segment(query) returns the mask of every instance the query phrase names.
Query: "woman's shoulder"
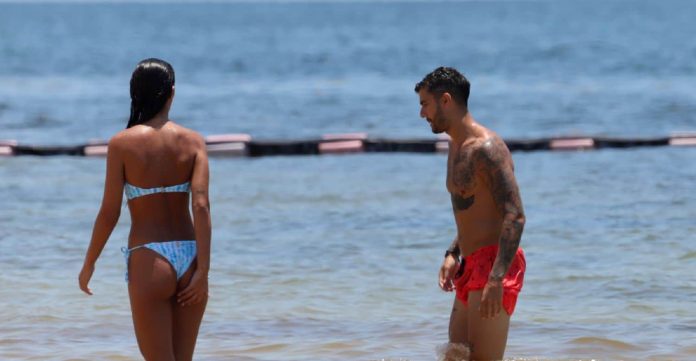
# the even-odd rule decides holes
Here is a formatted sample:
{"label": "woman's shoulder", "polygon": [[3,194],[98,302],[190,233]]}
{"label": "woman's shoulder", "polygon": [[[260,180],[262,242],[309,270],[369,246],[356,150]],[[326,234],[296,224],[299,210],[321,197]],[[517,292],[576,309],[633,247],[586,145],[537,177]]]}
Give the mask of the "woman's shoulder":
{"label": "woman's shoulder", "polygon": [[194,145],[199,146],[205,146],[205,140],[203,136],[198,132],[192,129],[183,126],[174,122],[170,122],[170,124],[176,132],[178,136],[182,138],[181,140]]}
{"label": "woman's shoulder", "polygon": [[130,144],[135,144],[141,142],[143,137],[146,136],[147,128],[137,127],[131,127],[120,131],[111,137],[108,143],[109,146],[120,147],[126,147]]}
{"label": "woman's shoulder", "polygon": [[[179,145],[183,145],[186,148],[193,147],[198,148],[206,146],[204,137],[199,133],[191,129],[170,121],[165,128],[157,131],[149,127],[137,126],[122,130],[113,136],[108,143],[109,146],[121,150],[135,148],[141,148],[143,144],[151,143],[155,138],[163,139],[166,144],[167,139]],[[160,132],[164,129],[164,133]]]}
{"label": "woman's shoulder", "polygon": [[121,147],[125,145],[129,140],[132,136],[132,132],[128,129],[125,129],[120,131],[111,137],[108,142],[108,146],[111,147]]}

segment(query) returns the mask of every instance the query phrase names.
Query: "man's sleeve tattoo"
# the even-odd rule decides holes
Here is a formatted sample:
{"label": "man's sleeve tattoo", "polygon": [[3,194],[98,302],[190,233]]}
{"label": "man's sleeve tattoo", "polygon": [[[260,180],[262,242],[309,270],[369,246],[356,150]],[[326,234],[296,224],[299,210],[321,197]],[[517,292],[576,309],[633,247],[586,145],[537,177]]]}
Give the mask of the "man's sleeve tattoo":
{"label": "man's sleeve tattoo", "polygon": [[512,164],[507,163],[510,155],[502,140],[490,142],[482,147],[479,158],[482,169],[487,178],[494,201],[499,211],[503,216],[503,221],[497,258],[491,273],[491,278],[502,279],[506,273],[518,249],[525,222],[524,213],[518,187],[513,172]]}

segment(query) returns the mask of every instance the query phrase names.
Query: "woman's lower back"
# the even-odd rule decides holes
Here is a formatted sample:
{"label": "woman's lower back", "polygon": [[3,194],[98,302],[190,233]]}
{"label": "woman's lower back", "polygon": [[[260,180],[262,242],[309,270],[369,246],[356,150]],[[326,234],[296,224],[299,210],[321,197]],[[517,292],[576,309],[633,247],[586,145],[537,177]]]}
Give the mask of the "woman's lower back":
{"label": "woman's lower back", "polygon": [[178,194],[157,194],[129,201],[129,206],[131,217],[131,226],[128,247],[134,247],[146,243],[179,240],[195,240],[195,234],[192,219],[189,210],[188,193]]}

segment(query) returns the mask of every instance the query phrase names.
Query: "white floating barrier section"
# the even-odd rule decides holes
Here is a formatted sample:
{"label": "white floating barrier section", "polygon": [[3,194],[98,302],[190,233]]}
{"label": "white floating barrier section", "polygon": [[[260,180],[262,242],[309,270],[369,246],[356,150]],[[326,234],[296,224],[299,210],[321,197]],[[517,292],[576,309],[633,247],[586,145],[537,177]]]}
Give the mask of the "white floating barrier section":
{"label": "white floating barrier section", "polygon": [[205,137],[208,153],[212,156],[248,156],[248,144],[252,139],[249,134],[237,133],[228,134],[212,135]]}
{"label": "white floating barrier section", "polygon": [[0,156],[11,156],[14,154],[13,147],[17,145],[17,141],[13,140],[0,140]]}
{"label": "white floating barrier section", "polygon": [[696,132],[676,132],[671,135],[669,141],[669,145],[674,146],[696,146]]}
{"label": "white floating barrier section", "polygon": [[364,142],[367,138],[367,133],[344,133],[342,134],[326,134],[322,136],[322,141],[319,143],[318,148],[320,154],[330,154],[353,153],[362,152],[364,149]]}
{"label": "white floating barrier section", "polygon": [[108,140],[100,139],[88,139],[88,144],[84,147],[83,151],[85,156],[95,156],[104,157],[107,155],[108,147]]}
{"label": "white floating barrier section", "polygon": [[562,138],[558,139],[551,139],[549,146],[551,150],[579,150],[590,149],[594,148],[595,144],[594,140],[591,138]]}
{"label": "white floating barrier section", "polygon": [[436,152],[443,153],[448,153],[449,149],[449,145],[451,140],[451,138],[448,134],[444,133],[440,133],[442,134],[438,134],[438,138],[435,144]]}

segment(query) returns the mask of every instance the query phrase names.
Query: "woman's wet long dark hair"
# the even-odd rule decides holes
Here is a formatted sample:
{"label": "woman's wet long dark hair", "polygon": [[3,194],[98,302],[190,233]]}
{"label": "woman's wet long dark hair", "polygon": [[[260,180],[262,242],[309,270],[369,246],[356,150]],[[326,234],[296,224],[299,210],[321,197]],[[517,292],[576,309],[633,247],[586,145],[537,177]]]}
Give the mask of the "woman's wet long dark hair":
{"label": "woman's wet long dark hair", "polygon": [[149,58],[138,63],[132,75],[130,82],[131,108],[130,117],[127,128],[146,122],[153,118],[159,112],[160,112],[172,94],[172,88],[175,83],[175,74],[172,66],[165,61],[154,58]]}

